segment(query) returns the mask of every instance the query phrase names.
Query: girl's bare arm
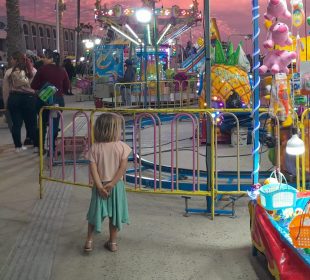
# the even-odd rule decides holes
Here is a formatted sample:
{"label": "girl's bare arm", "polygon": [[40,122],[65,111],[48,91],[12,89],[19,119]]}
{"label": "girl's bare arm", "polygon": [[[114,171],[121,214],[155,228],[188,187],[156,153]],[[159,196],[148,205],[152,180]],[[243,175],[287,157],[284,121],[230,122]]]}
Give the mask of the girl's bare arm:
{"label": "girl's bare arm", "polygon": [[95,185],[99,192],[102,197],[107,198],[108,196],[108,192],[103,186],[100,178],[99,175],[96,163],[92,162],[90,162],[90,169],[92,177],[95,183]]}
{"label": "girl's bare arm", "polygon": [[116,173],[114,177],[111,182],[110,182],[103,187],[109,192],[123,176],[126,171],[127,167],[128,159],[126,158],[121,161],[119,168]]}

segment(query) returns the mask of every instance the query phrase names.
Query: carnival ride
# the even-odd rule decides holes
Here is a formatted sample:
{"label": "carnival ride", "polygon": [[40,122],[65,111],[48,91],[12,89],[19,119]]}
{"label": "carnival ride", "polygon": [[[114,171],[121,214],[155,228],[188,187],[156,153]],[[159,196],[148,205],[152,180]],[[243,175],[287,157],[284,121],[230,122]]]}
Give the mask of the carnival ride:
{"label": "carnival ride", "polygon": [[[205,49],[203,44],[203,38],[199,37],[197,41],[199,48],[196,54],[191,55],[182,62],[180,68],[176,71],[181,72],[197,72],[203,67],[205,59]],[[214,46],[216,41],[221,41],[220,33],[217,24],[216,18],[211,18],[210,21],[210,33],[211,45]]]}
{"label": "carnival ride", "polygon": [[[127,50],[127,55],[133,60],[136,71],[136,81],[140,82],[140,86],[136,85],[131,90],[134,94],[134,103],[139,105],[144,100],[143,95],[148,95],[148,99],[153,100],[156,93],[158,99],[167,94],[166,103],[171,99],[170,89],[173,88],[173,83],[164,83],[167,78],[169,70],[173,67],[173,59],[176,55],[176,46],[175,42],[178,37],[185,32],[198,25],[202,21],[201,13],[198,8],[198,2],[194,0],[189,9],[181,9],[179,6],[175,5],[170,8],[155,8],[155,1],[142,1],[143,8],[149,10],[153,15],[153,19],[148,22],[142,23],[138,21],[137,16],[141,9],[136,7],[132,8],[128,7],[126,8],[121,5],[115,5],[114,7],[108,8],[106,4],[102,6],[99,0],[95,4],[95,19],[102,29],[108,29],[126,39],[128,44],[124,47],[124,51]],[[100,81],[109,79],[102,79],[102,76],[113,76],[112,70],[104,73],[97,71],[95,66],[96,79]],[[176,95],[173,94],[173,102],[176,103]],[[160,80],[160,85],[157,85],[157,80]],[[164,94],[169,88],[169,93]]]}

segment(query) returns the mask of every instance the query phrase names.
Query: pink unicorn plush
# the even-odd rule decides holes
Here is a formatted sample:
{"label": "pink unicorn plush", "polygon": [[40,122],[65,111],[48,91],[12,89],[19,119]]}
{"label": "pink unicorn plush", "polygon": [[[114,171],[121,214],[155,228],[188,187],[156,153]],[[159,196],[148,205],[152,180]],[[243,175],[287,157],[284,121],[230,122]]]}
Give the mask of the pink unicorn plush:
{"label": "pink unicorn plush", "polygon": [[292,45],[293,41],[292,40],[289,36],[289,29],[287,25],[284,23],[278,22],[271,25],[267,35],[267,39],[263,44],[265,48],[273,48],[275,44],[281,46],[281,47],[285,46]]}
{"label": "pink unicorn plush", "polygon": [[291,63],[291,61],[297,57],[296,52],[291,52],[283,50],[273,50],[269,52],[268,52],[265,58],[264,59],[264,63],[259,69],[260,74],[266,73],[269,69],[272,74],[282,73],[284,73],[288,74],[290,70],[286,67]]}
{"label": "pink unicorn plush", "polygon": [[287,6],[286,0],[269,0],[267,8],[267,13],[265,13],[264,17],[269,20],[273,20],[272,21],[276,18],[283,18],[290,19],[291,17],[291,13],[288,11]]}

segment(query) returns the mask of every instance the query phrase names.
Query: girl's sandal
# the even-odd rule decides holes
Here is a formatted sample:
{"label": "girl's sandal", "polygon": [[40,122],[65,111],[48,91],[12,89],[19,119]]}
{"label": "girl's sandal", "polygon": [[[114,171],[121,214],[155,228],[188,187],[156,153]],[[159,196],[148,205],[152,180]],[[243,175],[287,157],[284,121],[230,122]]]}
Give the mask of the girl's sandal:
{"label": "girl's sandal", "polygon": [[91,240],[87,240],[84,246],[84,252],[91,252],[93,249],[93,241]]}
{"label": "girl's sandal", "polygon": [[117,243],[115,242],[107,241],[106,243],[105,241],[104,248],[110,251],[111,252],[116,252],[118,249]]}

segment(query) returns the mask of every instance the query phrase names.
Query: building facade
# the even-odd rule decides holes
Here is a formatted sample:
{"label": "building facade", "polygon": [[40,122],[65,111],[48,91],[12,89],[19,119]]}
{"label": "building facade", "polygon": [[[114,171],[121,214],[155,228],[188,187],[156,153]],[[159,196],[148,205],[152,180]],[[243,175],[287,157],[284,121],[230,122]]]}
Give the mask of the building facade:
{"label": "building facade", "polygon": [[[43,49],[56,49],[56,25],[51,24],[32,20],[22,19],[23,40],[25,40],[26,49],[36,54],[42,54]],[[75,56],[75,42],[76,38],[75,34],[75,30],[72,28],[63,27],[64,49],[64,56]],[[0,55],[2,58],[2,60],[6,60],[6,34],[7,22],[6,17],[0,17]],[[82,40],[90,37],[90,30],[82,30],[80,35],[81,39],[78,45],[80,55],[83,51],[83,46],[81,42]]]}

